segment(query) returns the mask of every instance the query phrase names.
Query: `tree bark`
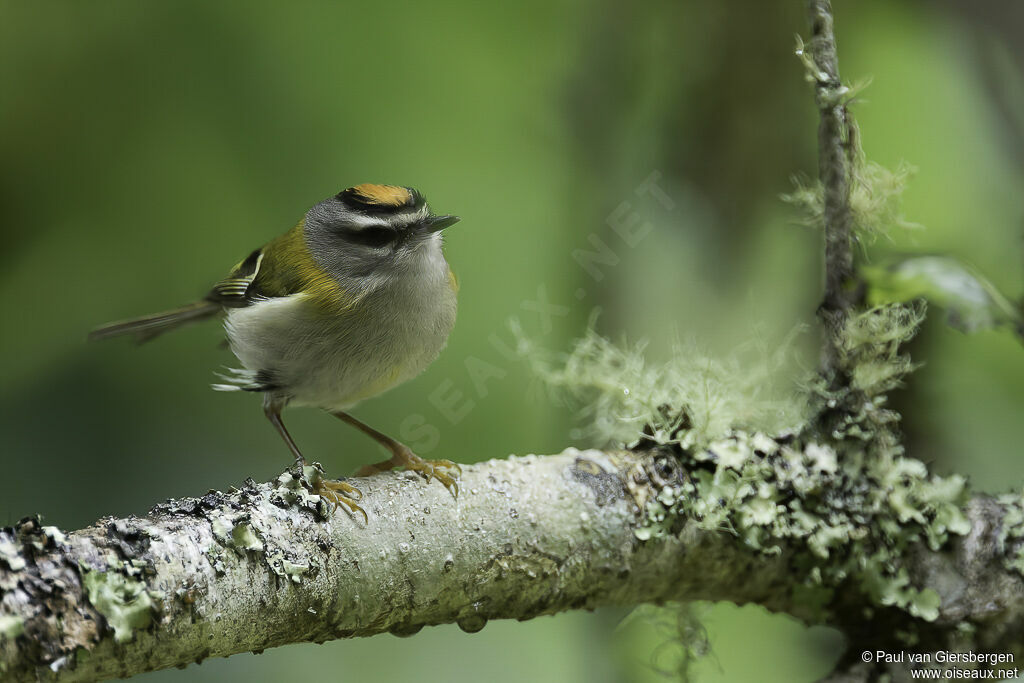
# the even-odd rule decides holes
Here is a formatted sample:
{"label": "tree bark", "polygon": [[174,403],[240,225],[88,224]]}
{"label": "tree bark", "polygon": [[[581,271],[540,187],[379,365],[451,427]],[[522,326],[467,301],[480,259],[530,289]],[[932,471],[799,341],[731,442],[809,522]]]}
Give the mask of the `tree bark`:
{"label": "tree bark", "polygon": [[[695,599],[752,602],[808,620],[821,620],[820,613],[794,598],[790,549],[772,555],[755,550],[730,533],[702,530],[694,521],[683,521],[677,532],[640,541],[637,532],[646,522],[636,502],[654,493],[665,475],[664,454],[568,450],[559,455],[514,457],[466,467],[458,500],[440,486],[408,473],[388,473],[360,480],[369,522],[340,510],[333,513],[307,486],[313,470],[285,472],[277,481],[158,505],[144,518],[106,519],[67,536],[30,518],[0,534],[0,670],[7,681],[102,680],[296,642],[316,642],[388,632],[408,636],[426,625],[456,622],[468,633],[482,629],[489,619],[524,619],[571,609]],[[976,624],[978,641],[1002,648],[1024,628],[1024,582],[1005,568],[997,533],[1003,508],[988,498],[976,498],[967,509],[973,531],[942,552],[913,551],[905,560],[914,580],[939,589],[943,606],[933,628],[950,630],[966,619]],[[862,597],[849,597],[847,606],[825,618],[825,623],[859,622],[866,605]]]}

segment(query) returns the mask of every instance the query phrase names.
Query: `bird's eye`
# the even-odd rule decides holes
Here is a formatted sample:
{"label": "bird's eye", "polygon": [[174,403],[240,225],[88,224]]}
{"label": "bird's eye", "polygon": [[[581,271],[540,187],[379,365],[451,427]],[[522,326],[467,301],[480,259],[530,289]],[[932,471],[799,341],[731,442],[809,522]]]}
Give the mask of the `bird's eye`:
{"label": "bird's eye", "polygon": [[373,247],[382,247],[396,240],[397,238],[397,232],[390,228],[375,226],[371,226],[349,233],[351,240],[358,243]]}

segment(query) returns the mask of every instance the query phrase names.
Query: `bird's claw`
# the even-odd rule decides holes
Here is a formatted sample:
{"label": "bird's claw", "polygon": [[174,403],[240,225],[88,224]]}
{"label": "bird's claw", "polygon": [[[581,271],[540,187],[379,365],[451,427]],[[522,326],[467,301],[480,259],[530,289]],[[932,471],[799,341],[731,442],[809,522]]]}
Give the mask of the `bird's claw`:
{"label": "bird's claw", "polygon": [[342,480],[332,480],[320,478],[315,483],[313,487],[314,492],[325,500],[333,504],[333,510],[336,511],[340,505],[344,505],[352,512],[359,512],[364,518],[364,523],[368,523],[368,517],[364,509],[355,502],[362,499],[363,495],[359,489]]}
{"label": "bird's claw", "polygon": [[410,453],[412,457],[405,463],[405,467],[409,470],[417,472],[423,476],[429,482],[435,478],[441,483],[457,498],[459,493],[458,481],[462,472],[461,467],[456,463],[445,459],[435,460],[424,460]]}

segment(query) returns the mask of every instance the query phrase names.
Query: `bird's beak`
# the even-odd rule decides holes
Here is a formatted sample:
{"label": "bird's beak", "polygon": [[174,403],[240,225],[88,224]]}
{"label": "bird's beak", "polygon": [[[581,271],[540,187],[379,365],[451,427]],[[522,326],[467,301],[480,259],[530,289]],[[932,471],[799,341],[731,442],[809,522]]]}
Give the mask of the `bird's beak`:
{"label": "bird's beak", "polygon": [[458,216],[448,215],[440,215],[436,216],[429,216],[424,222],[426,232],[432,233],[440,231],[453,225],[461,220]]}

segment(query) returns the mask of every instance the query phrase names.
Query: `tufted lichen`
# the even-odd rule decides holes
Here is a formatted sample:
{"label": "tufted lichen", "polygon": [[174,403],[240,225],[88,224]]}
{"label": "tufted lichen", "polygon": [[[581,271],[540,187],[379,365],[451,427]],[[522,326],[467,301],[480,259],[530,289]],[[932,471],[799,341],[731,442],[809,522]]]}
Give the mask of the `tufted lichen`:
{"label": "tufted lichen", "polygon": [[597,443],[634,443],[642,431],[644,440],[664,445],[677,444],[686,447],[702,446],[739,423],[771,433],[797,429],[807,421],[807,403],[795,390],[792,383],[780,379],[784,370],[795,365],[795,339],[803,328],[797,328],[771,352],[759,339],[737,348],[730,358],[704,352],[693,343],[676,347],[669,361],[651,364],[644,357],[644,343],[623,349],[594,331],[595,319],[566,357],[542,351],[513,324],[519,351],[531,364],[532,369],[552,391],[552,398],[563,400],[577,410]]}
{"label": "tufted lichen", "polygon": [[[854,221],[852,225],[855,237],[864,244],[870,244],[880,236],[886,236],[893,227],[904,229],[920,229],[919,225],[908,221],[902,216],[901,201],[903,189],[916,169],[902,161],[894,171],[864,159],[862,152],[857,149],[858,158],[853,167],[854,174],[850,199],[850,206]],[[795,188],[793,192],[782,195],[782,199],[798,208],[803,215],[802,222],[810,227],[824,228],[824,212],[823,189],[820,182],[808,182],[805,178],[797,177],[793,180]]]}
{"label": "tufted lichen", "polygon": [[766,434],[734,430],[700,450],[682,452],[680,458],[689,475],[674,496],[675,504],[655,512],[666,519],[676,515],[695,520],[704,529],[728,529],[752,548],[763,553],[777,553],[786,547],[808,556],[801,582],[807,587],[832,587],[853,579],[877,604],[900,607],[927,621],[938,617],[938,594],[931,589],[913,586],[900,564],[906,548],[923,542],[934,551],[943,546],[951,534],[965,534],[971,529],[963,510],[967,498],[966,481],[958,475],[943,477],[931,474],[922,462],[905,457],[892,428],[899,416],[885,407],[886,396],[914,366],[899,351],[899,345],[913,335],[923,316],[923,307],[888,306],[867,310],[848,319],[841,350],[854,373],[852,386],[826,390],[822,382],[808,400],[816,402],[828,428],[810,425],[799,435],[776,440]]}
{"label": "tufted lichen", "polygon": [[[803,415],[801,420],[774,420],[773,430],[758,428],[767,422],[756,391],[748,404],[732,390],[748,390],[750,378],[740,379],[731,372],[708,373],[704,358],[691,365],[676,360],[660,368],[645,363],[638,349],[620,350],[591,332],[581,341],[560,370],[543,367],[545,378],[577,395],[596,395],[590,413],[595,416],[627,416],[618,429],[631,429],[634,448],[652,453],[647,491],[631,490],[643,513],[634,535],[643,542],[677,533],[689,521],[704,530],[730,533],[755,552],[770,555],[792,553],[798,590],[826,608],[835,587],[853,582],[878,606],[894,606],[927,621],[939,616],[939,594],[929,588],[913,584],[901,564],[908,549],[920,544],[937,551],[954,535],[964,535],[971,529],[963,510],[968,496],[964,477],[933,475],[921,461],[905,457],[895,429],[900,416],[887,407],[887,396],[915,366],[899,349],[914,335],[924,316],[924,304],[878,306],[849,315],[839,337],[841,364],[851,370],[848,385],[823,377],[806,383],[802,409],[793,407],[794,399],[782,404],[784,416]],[[696,366],[706,369],[696,376],[683,377]],[[653,473],[656,469],[672,472],[674,476]],[[597,433],[612,433],[600,424]],[[762,382],[762,371],[752,375]]]}

